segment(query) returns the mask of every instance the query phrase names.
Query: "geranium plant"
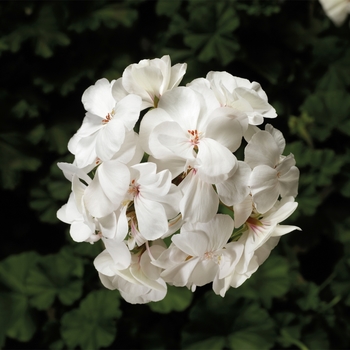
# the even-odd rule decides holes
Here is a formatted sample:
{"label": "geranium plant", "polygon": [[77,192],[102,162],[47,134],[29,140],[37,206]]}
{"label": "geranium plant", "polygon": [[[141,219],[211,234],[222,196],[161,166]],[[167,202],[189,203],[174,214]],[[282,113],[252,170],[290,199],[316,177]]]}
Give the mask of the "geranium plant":
{"label": "geranium plant", "polygon": [[[72,184],[72,191],[67,203],[56,213],[59,219],[69,224],[72,239],[77,242],[95,242],[102,239],[105,249],[93,261],[104,287],[118,289],[125,300],[131,303],[143,303],[162,300],[167,292],[167,285],[187,287],[193,291],[199,286],[211,283],[215,293],[223,296],[230,287],[237,288],[256,271],[279,241],[280,236],[299,228],[295,226],[281,225],[297,208],[295,200],[298,190],[299,173],[293,154],[284,155],[285,140],[281,132],[268,123],[263,125],[265,118],[272,119],[277,117],[276,111],[268,102],[267,95],[258,83],[223,72],[209,72],[205,78],[199,78],[184,86],[179,85],[186,71],[186,64],[171,65],[170,56],[164,56],[159,59],[145,60],[129,65],[119,80],[100,79],[83,93],[82,100],[86,113],[82,125],[69,142],[68,149],[75,157],[73,164],[63,163],[57,164]],[[244,146],[244,159],[238,160],[235,154]]]}

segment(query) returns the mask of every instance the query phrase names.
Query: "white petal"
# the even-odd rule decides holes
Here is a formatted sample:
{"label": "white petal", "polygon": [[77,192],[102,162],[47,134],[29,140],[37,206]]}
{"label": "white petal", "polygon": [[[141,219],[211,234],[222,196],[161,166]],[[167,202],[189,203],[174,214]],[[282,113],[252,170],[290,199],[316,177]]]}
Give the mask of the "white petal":
{"label": "white petal", "polygon": [[196,257],[194,257],[180,264],[175,265],[165,270],[161,273],[161,277],[166,281],[170,282],[175,286],[183,287],[183,286],[187,285],[194,268],[200,260],[200,258]]}
{"label": "white petal", "polygon": [[202,231],[206,233],[209,238],[209,241],[206,250],[207,251],[211,252],[222,249],[225,246],[233,231],[234,225],[233,219],[230,216],[222,214],[216,214],[213,219],[206,223],[199,223],[195,224],[195,228]]}
{"label": "white petal", "polygon": [[300,173],[298,168],[294,166],[293,165],[288,172],[279,178],[280,193],[282,197],[289,196],[291,196],[296,197],[298,193],[298,187],[299,177]]}
{"label": "white petal", "polygon": [[259,165],[254,168],[251,174],[249,183],[251,188],[251,192],[253,197],[253,200],[259,213],[264,213],[271,209],[276,202],[278,198],[279,194],[279,190],[277,174],[276,170],[266,165]]}
{"label": "white petal", "polygon": [[[159,147],[164,148],[158,141],[157,135],[152,137],[153,130],[161,123],[167,121],[172,121],[172,120],[168,113],[164,110],[160,108],[155,108],[157,109],[152,109],[147,112],[144,116],[141,122],[139,134],[140,138],[140,142],[142,147],[146,153],[153,155],[153,151],[157,156],[157,151]],[[173,153],[169,150],[166,150],[169,156]]]}
{"label": "white petal", "polygon": [[92,164],[95,162],[97,157],[96,152],[96,139],[99,133],[96,133],[89,136],[80,139],[76,146],[75,159],[76,163],[79,168],[83,168]]}
{"label": "white petal", "polygon": [[124,141],[119,150],[115,154],[112,159],[131,166],[132,165],[139,163],[142,159],[144,152],[139,143],[138,138],[138,134],[133,131],[129,131],[131,132],[126,132]]}
{"label": "white petal", "polygon": [[[180,125],[175,122],[163,122],[154,129],[154,135],[157,135],[160,144],[165,148],[171,151],[175,155],[181,157],[185,159],[194,159],[194,150],[193,152],[194,145],[191,144],[190,139],[190,134],[186,131],[184,131]],[[160,151],[156,152],[152,152],[154,156],[160,155]],[[160,158],[163,158],[168,153],[163,153]]]}
{"label": "white petal", "polygon": [[294,203],[294,198],[293,201],[291,201],[287,202],[280,207],[277,211],[273,212],[265,217],[264,220],[266,220],[276,224],[281,222],[288,218],[296,209],[299,203],[295,202]]}
{"label": "white petal", "polygon": [[197,286],[202,286],[211,282],[214,280],[215,276],[218,272],[219,268],[217,264],[214,261],[210,260],[203,260],[198,262],[198,264],[194,267],[193,271],[189,280],[189,283],[193,283]]}
{"label": "white petal", "polygon": [[65,177],[70,181],[72,181],[72,178],[75,173],[80,179],[84,180],[87,184],[91,183],[92,180],[91,179],[83,170],[74,165],[69,163],[60,162],[56,165],[63,171]]}
{"label": "white petal", "polygon": [[168,113],[172,120],[176,122],[181,126],[183,130],[196,130],[198,118],[201,112],[201,108],[205,105],[203,99],[200,94],[189,88],[183,87],[178,87],[174,89],[165,92],[160,101],[158,107],[164,109]]}
{"label": "white petal", "polygon": [[95,217],[101,218],[111,213],[119,207],[121,201],[113,203],[111,201],[103,190],[100,184],[99,178],[99,174],[97,172],[94,178],[90,185],[86,189],[84,196],[84,204],[91,215]]}
{"label": "white petal", "polygon": [[235,204],[233,208],[234,210],[234,219],[235,227],[237,228],[244,224],[248,218],[251,214],[253,209],[253,205],[251,196],[249,194],[241,203]]}
{"label": "white petal", "polygon": [[109,238],[114,238],[114,237],[116,233],[117,223],[115,213],[112,213],[98,220],[98,221],[100,225],[103,236]]}
{"label": "white petal", "polygon": [[91,231],[90,227],[83,222],[77,221],[76,221],[72,223],[70,229],[70,234],[73,240],[77,242],[82,242],[88,239],[93,233],[95,232]]}
{"label": "white petal", "polygon": [[128,248],[124,242],[118,242],[112,239],[107,239],[103,238],[103,241],[106,247],[106,249],[112,258],[115,265],[119,270],[123,270],[128,268],[130,266],[131,260],[131,256],[130,252]]}
{"label": "white petal", "polygon": [[[243,135],[243,131],[241,123],[238,119],[234,119],[230,117],[230,114],[220,115],[216,116],[210,121],[208,125],[205,133],[205,137],[213,139],[230,150],[232,152],[236,151],[239,147],[241,143]],[[230,111],[230,108],[221,108],[215,111],[217,115],[220,110],[222,114],[225,111]]]}
{"label": "white petal", "polygon": [[181,64],[175,64],[175,65],[171,67],[171,75],[168,87],[169,90],[174,88],[178,86],[180,83],[185,73],[186,73],[187,65],[188,64],[185,63]]}
{"label": "white petal", "polygon": [[94,260],[94,265],[97,271],[107,276],[114,276],[115,274],[113,267],[114,263],[112,258],[108,251],[106,249],[100,253]]}
{"label": "white petal", "polygon": [[118,102],[128,95],[129,94],[125,89],[123,85],[123,78],[120,78],[113,82],[112,89],[112,95],[117,102]]}
{"label": "white petal", "polygon": [[198,175],[194,175],[192,170],[191,173],[183,180],[179,186],[183,193],[183,197],[180,203],[180,209],[184,221],[195,222],[207,222],[214,217],[217,211],[219,202],[218,196],[211,184],[209,184],[201,180]]}
{"label": "white petal", "polygon": [[273,128],[271,124],[266,124],[265,129],[267,131],[272,135],[275,141],[279,148],[280,152],[280,154],[282,154],[285,148],[286,143],[283,135],[282,132],[277,129]]}
{"label": "white petal", "polygon": [[286,234],[292,231],[297,230],[301,231],[301,228],[297,227],[298,226],[288,225],[277,225],[272,234],[271,233],[271,237],[278,237]]}
{"label": "white petal", "polygon": [[97,170],[94,179],[85,191],[84,201],[86,206],[91,214],[96,217],[103,217],[118,209],[127,191],[130,181],[130,172],[126,165],[123,164],[116,161],[109,161],[101,164]]}
{"label": "white petal", "polygon": [[104,78],[99,80],[93,85],[86,89],[82,97],[82,102],[86,110],[91,113],[104,118],[111,112],[114,107],[116,102],[112,95],[111,90],[111,83],[106,79]]}
{"label": "white petal", "polygon": [[133,94],[130,94],[118,102],[115,108],[115,115],[111,120],[116,119],[120,120],[129,131],[133,129],[139,117],[141,106],[141,97]]}
{"label": "white petal", "polygon": [[182,227],[180,234],[176,234],[172,236],[172,241],[178,248],[189,256],[202,257],[208,250],[210,244],[209,237],[206,233],[196,228],[196,225],[188,223]]}
{"label": "white petal", "polygon": [[124,140],[126,131],[124,126],[123,121],[116,118],[112,118],[112,120],[107,123],[104,127],[98,134],[96,141],[96,154],[101,160],[106,161],[110,160],[120,148]]}
{"label": "white petal", "polygon": [[230,150],[220,144],[214,140],[207,138],[200,140],[198,156],[197,154],[197,159],[201,161],[201,165],[198,170],[198,172],[203,180],[209,183],[219,183],[225,180],[229,177],[231,172],[236,165],[237,160]]}
{"label": "white petal", "polygon": [[267,259],[270,254],[272,249],[278,244],[280,238],[278,237],[271,237],[260,247],[255,251],[255,256],[257,257],[257,261],[260,266],[266,259]]}
{"label": "white petal", "polygon": [[148,240],[154,240],[159,238],[168,231],[168,223],[164,208],[160,203],[143,198],[141,194],[137,197],[135,197],[134,202],[136,214],[138,222],[139,232]]}
{"label": "white petal", "polygon": [[124,195],[128,188],[130,181],[130,172],[127,166],[117,161],[112,160],[107,162],[102,163],[97,169],[96,174],[98,173],[100,181],[100,184],[108,198],[113,202],[120,202],[121,197],[123,200]]}
{"label": "white petal", "polygon": [[273,137],[269,132],[265,131],[260,131],[253,135],[245,149],[245,161],[253,168],[257,166],[262,164],[270,166],[272,168],[279,163],[280,155],[279,147]]}
{"label": "white petal", "polygon": [[220,199],[223,203],[229,206],[240,203],[246,198],[250,191],[248,184],[249,179],[251,172],[249,165],[241,161],[237,161],[237,169],[230,178],[218,184],[216,184],[216,188]]}
{"label": "white petal", "polygon": [[166,170],[170,171],[172,175],[172,179],[176,178],[179,175],[183,172],[185,167],[186,161],[184,158],[178,157],[176,155],[172,154],[172,156],[169,156],[163,159],[157,159],[152,156],[148,157],[148,161],[151,162],[155,163],[157,166],[158,171]]}
{"label": "white petal", "polygon": [[117,226],[116,235],[114,239],[119,242],[123,241],[125,239],[129,229],[127,215],[126,217],[127,206],[123,206],[121,210],[120,209],[120,214],[117,221]]}

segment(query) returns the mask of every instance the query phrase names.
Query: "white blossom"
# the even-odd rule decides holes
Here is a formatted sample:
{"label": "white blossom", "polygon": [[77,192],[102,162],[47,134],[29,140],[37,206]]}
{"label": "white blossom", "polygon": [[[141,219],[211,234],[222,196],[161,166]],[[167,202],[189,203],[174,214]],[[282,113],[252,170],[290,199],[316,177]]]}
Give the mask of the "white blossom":
{"label": "white blossom", "polygon": [[[72,191],[67,202],[57,211],[57,218],[70,225],[71,238],[77,242],[102,242],[104,249],[93,261],[103,286],[112,290],[117,289],[127,302],[134,304],[161,301],[167,294],[167,285],[186,287],[194,291],[198,287],[211,283],[213,292],[223,297],[230,287],[236,288],[253,275],[277,244],[281,236],[299,228],[280,224],[296,210],[299,174],[293,154],[283,156],[286,143],[282,133],[267,123],[263,131],[258,127],[267,118],[275,118],[277,114],[259,83],[231,75],[227,72],[209,72],[205,78],[195,79],[185,87],[178,87],[186,71],[186,63],[171,66],[170,56],[142,61],[127,66],[121,78],[114,80],[100,79],[83,93],[82,100],[86,113],[81,126],[68,143],[68,149],[75,157],[72,164],[57,163],[64,175],[71,183]],[[236,159],[236,154],[243,154],[244,161]],[[338,11],[341,0],[333,9]]]}

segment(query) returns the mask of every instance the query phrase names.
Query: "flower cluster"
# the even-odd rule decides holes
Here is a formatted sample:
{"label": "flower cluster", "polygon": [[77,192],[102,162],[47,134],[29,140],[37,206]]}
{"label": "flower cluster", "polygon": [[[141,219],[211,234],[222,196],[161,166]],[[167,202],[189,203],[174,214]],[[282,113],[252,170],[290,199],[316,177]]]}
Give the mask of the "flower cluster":
{"label": "flower cluster", "polygon": [[[224,72],[209,72],[205,78],[196,79],[184,87],[178,87],[186,71],[186,64],[172,65],[168,55],[159,59],[145,60],[128,66],[120,79],[111,81],[100,79],[83,93],[82,100],[86,113],[81,126],[69,142],[68,149],[75,157],[73,164],[63,163],[57,164],[71,184],[72,191],[67,203],[57,213],[58,219],[69,224],[72,239],[77,242],[95,242],[102,239],[105,249],[95,258],[94,263],[103,285],[110,289],[118,289],[125,300],[131,303],[143,303],[162,300],[167,292],[167,284],[191,289],[211,283],[215,293],[223,296],[230,287],[238,287],[256,271],[279,241],[280,236],[299,228],[279,224],[293,213],[297,206],[294,199],[297,194],[299,172],[292,154],[284,156],[285,140],[281,132],[268,124],[261,128],[265,118],[274,119],[277,115],[260,85]],[[237,160],[235,152],[244,145],[244,160]]]}

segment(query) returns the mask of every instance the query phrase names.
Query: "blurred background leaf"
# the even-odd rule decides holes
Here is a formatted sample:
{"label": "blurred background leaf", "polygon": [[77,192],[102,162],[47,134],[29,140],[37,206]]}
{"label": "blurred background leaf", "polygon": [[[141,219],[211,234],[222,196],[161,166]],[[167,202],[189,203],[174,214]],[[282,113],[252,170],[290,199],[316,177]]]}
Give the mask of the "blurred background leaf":
{"label": "blurred background leaf", "polygon": [[[348,349],[350,345],[350,262],[350,202],[350,39],[348,22],[338,28],[326,17],[318,1],[270,1],[140,0],[67,2],[23,1],[0,2],[0,53],[1,73],[0,100],[1,105],[0,156],[3,231],[5,238],[0,247],[0,347],[5,348],[63,348],[164,349],[174,348],[243,349]],[[239,288],[229,290],[224,298],[214,295],[210,285],[199,288],[193,293],[184,288],[169,287],[168,295],[162,302],[145,305],[130,305],[121,300],[118,291],[107,291],[100,283],[92,261],[102,249],[101,244],[73,243],[69,234],[69,226],[58,221],[55,213],[68,199],[70,185],[56,165],[58,161],[73,162],[73,157],[67,150],[68,141],[80,126],[85,113],[81,101],[83,91],[103,76],[111,80],[120,78],[125,67],[142,59],[170,54],[173,64],[185,62],[189,65],[183,85],[214,70],[223,71],[260,83],[279,115],[272,124],[283,132],[287,142],[285,154],[293,153],[301,173],[297,210],[287,222],[303,229],[284,236],[269,258],[250,279]]]}

